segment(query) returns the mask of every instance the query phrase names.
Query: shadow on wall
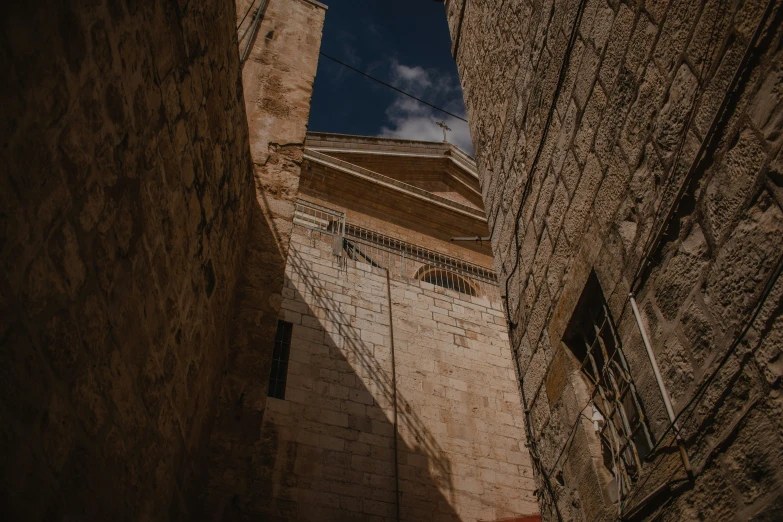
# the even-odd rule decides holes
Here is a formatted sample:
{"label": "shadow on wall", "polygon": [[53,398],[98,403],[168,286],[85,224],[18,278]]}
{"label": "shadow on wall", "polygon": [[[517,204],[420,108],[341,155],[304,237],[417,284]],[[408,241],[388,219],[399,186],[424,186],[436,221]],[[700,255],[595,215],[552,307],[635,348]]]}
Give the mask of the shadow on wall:
{"label": "shadow on wall", "polygon": [[6,77],[0,121],[0,336],[0,520],[190,520],[192,493],[199,492],[227,345],[230,313],[250,215],[252,185],[248,131],[237,56],[233,2],[95,2],[51,1],[3,3],[0,55]]}
{"label": "shadow on wall", "polygon": [[295,192],[290,186],[298,181],[298,172],[302,149],[282,147],[270,150],[270,156],[276,153],[274,168],[255,172],[255,195],[241,274],[237,285],[228,360],[224,372],[216,422],[211,434],[208,476],[203,501],[203,520],[235,520],[235,511],[262,488],[255,467],[259,452],[265,445],[260,436],[266,403],[275,332],[280,306],[293,217]]}
{"label": "shadow on wall", "polygon": [[[240,520],[264,515],[269,520],[333,520],[338,521],[394,520],[396,491],[393,413],[394,393],[389,346],[364,342],[340,303],[329,297],[332,293],[294,247],[290,251],[287,287],[306,286],[306,296],[295,290],[291,301],[300,307],[302,316],[312,328],[294,326],[286,401],[270,399],[262,431],[262,452],[252,471],[260,476],[260,493],[232,506]],[[398,425],[416,445],[411,447],[397,437],[401,520],[458,521],[459,517],[452,508],[454,489],[451,480],[452,472],[448,457],[411,406],[397,393]],[[386,291],[385,278],[374,276],[382,285],[382,296]],[[317,338],[303,337],[304,332],[318,332]],[[385,301],[381,314],[388,319],[388,309]]]}

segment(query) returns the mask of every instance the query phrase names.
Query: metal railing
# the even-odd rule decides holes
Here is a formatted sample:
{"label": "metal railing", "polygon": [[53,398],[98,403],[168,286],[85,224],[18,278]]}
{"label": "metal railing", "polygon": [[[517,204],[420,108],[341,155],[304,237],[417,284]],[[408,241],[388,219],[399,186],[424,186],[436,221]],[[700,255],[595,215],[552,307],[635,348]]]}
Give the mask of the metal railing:
{"label": "metal railing", "polygon": [[380,268],[387,269],[393,277],[418,280],[472,296],[485,298],[491,301],[497,301],[501,298],[495,272],[491,269],[472,263],[356,225],[345,222],[345,214],[307,201],[297,200],[294,218],[294,224],[333,235],[335,239],[335,254],[339,255],[344,251],[348,258]]}
{"label": "metal railing", "polygon": [[332,234],[336,234],[342,237],[345,229],[345,214],[341,212],[318,205],[308,201],[298,199],[296,202],[293,224]]}

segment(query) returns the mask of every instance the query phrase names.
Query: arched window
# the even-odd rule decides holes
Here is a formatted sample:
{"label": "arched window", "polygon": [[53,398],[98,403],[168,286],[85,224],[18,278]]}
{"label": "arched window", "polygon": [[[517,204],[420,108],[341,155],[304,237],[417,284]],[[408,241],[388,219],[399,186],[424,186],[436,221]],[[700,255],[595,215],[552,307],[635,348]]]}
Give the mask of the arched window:
{"label": "arched window", "polygon": [[479,295],[477,289],[469,280],[446,269],[424,265],[416,273],[415,278],[421,281],[476,297]]}

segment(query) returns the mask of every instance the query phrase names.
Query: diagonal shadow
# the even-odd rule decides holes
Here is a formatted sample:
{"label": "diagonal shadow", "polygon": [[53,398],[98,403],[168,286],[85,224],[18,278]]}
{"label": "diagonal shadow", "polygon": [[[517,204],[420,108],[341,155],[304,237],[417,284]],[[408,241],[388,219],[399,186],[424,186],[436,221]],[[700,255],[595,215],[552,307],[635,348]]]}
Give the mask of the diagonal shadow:
{"label": "diagonal shadow", "polygon": [[[298,251],[292,250],[289,262],[292,271],[305,279],[313,290],[311,301],[319,307],[327,310],[327,320],[338,326],[338,333],[345,339],[347,352],[355,356],[361,368],[372,380],[384,403],[393,401],[395,393],[394,384],[388,371],[384,369],[375,357],[373,351],[358,339],[352,337],[352,331],[345,325],[342,315],[327,298],[328,291],[315,274],[310,270]],[[397,390],[396,397],[398,417],[418,443],[415,449],[431,458],[434,465],[435,475],[433,479],[437,485],[453,494],[451,479],[451,470],[447,454],[438,444],[412,406]],[[366,262],[377,269],[384,270],[367,256],[362,254]]]}
{"label": "diagonal shadow", "polygon": [[[395,434],[393,419],[395,390],[387,348],[362,339],[361,331],[351,325],[352,316],[342,304],[334,299],[335,290],[322,275],[312,269],[312,261],[304,251],[307,247],[294,240],[291,245],[286,272],[288,293],[281,316],[296,308],[311,329],[295,325],[291,348],[291,363],[286,401],[269,400],[262,431],[263,453],[256,466],[266,493],[255,502],[241,506],[238,511],[248,516],[262,514],[270,520],[373,520],[395,520],[395,470],[394,440],[397,444],[400,510],[400,520],[460,520],[452,507],[454,500],[451,465],[448,456],[410,403],[396,391],[396,406],[399,429]],[[349,414],[342,418],[335,408],[343,389],[336,382],[355,382],[350,394],[367,403],[364,416]],[[321,341],[296,336],[298,332],[322,331]],[[388,306],[385,300],[377,316],[388,318]],[[377,299],[378,281],[386,281],[378,276],[380,270],[374,269]],[[343,401],[342,410],[352,411],[350,401]],[[372,447],[366,456],[365,441]],[[340,275],[345,276],[348,269],[342,268]]]}

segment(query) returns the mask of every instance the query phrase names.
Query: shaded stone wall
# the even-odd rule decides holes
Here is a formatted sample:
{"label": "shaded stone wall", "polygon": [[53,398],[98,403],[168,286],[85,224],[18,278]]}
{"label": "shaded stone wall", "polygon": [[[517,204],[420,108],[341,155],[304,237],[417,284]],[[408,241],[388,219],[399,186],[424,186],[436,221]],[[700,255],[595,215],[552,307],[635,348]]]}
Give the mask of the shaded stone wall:
{"label": "shaded stone wall", "polygon": [[[524,420],[514,382],[503,316],[498,304],[413,280],[391,279],[392,326],[389,321],[389,292],[385,270],[333,255],[333,236],[296,226],[292,237],[280,318],[294,324],[285,400],[269,398],[262,429],[264,442],[258,472],[262,492],[244,512],[280,520],[391,521],[396,519],[396,483],[399,479],[400,520],[418,521],[497,520],[537,512],[531,468],[523,439],[518,438]],[[391,345],[395,349],[397,420],[397,463],[395,467],[394,384]]]}
{"label": "shaded stone wall", "polygon": [[[778,278],[783,247],[783,182],[780,153],[783,106],[781,45],[783,6],[777,1],[510,1],[502,3],[466,0],[449,0],[446,8],[476,151],[496,262],[507,285],[509,327],[527,404],[543,516],[549,520],[615,519],[619,510],[607,492],[607,473],[589,421],[580,422],[580,413],[591,414],[583,392],[574,383],[574,358],[560,342],[590,273],[595,272],[615,321],[656,440],[661,439],[663,449],[651,455],[623,509],[641,520],[662,509],[660,520],[727,519],[773,520],[783,507],[781,368],[781,304],[783,284]],[[696,478],[687,480],[667,426],[668,420],[627,299],[630,290],[635,293],[676,412],[683,412],[681,424]],[[638,504],[648,493],[669,482],[648,504]]]}
{"label": "shaded stone wall", "polygon": [[7,3],[3,5],[0,57],[4,72],[0,124],[0,351],[1,468],[0,511],[4,520],[191,520],[188,508],[198,490],[228,342],[227,324],[245,240],[251,204],[250,154],[236,45],[233,2],[151,3],[86,1]]}
{"label": "shaded stone wall", "polygon": [[[264,494],[257,475],[262,418],[264,413],[274,337],[284,281],[284,274],[302,160],[303,147],[326,7],[311,0],[270,0],[257,30],[252,37],[248,56],[241,69],[248,121],[255,191],[249,232],[237,294],[228,364],[224,378],[216,427],[212,434],[209,484],[202,516],[208,520],[235,519]],[[251,1],[237,1],[236,24],[240,22]],[[251,10],[240,29],[240,36],[250,24],[256,10]],[[246,40],[239,43],[240,53]]]}

